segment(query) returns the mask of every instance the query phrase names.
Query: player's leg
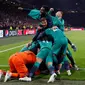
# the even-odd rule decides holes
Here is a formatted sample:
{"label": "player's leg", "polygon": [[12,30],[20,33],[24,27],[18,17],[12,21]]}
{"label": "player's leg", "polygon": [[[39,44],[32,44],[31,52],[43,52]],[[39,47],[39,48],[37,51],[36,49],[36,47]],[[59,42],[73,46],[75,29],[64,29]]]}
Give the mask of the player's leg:
{"label": "player's leg", "polygon": [[72,54],[69,49],[68,47],[67,49],[67,53],[66,51],[67,56],[71,63],[73,67],[77,70],[79,69],[75,63],[74,59],[73,58]]}
{"label": "player's leg", "polygon": [[[31,69],[29,75],[28,73],[29,76],[28,81],[32,81],[31,80],[34,74],[38,69],[40,65],[43,60],[43,58],[44,60],[47,55],[49,51],[49,49],[41,49],[37,55],[36,61]],[[20,80],[25,81],[24,78],[20,78]]]}
{"label": "player's leg", "polygon": [[[51,75],[48,81],[48,84],[50,82],[54,82],[55,81],[55,77],[56,75],[55,70],[53,64],[53,56],[58,55],[60,51],[62,53],[60,58],[60,62],[58,59],[60,65],[61,61],[62,62],[64,54],[66,53],[67,45],[67,39],[64,39],[63,42],[59,42],[59,43],[53,45],[52,50],[53,51],[50,51],[47,57],[47,62],[46,60],[48,67],[48,68],[50,72]],[[62,47],[62,52],[61,50]],[[64,52],[64,50],[65,50],[65,51]]]}
{"label": "player's leg", "polygon": [[62,43],[63,43],[60,49],[60,51],[57,55],[56,58],[57,56],[58,64],[58,71],[60,71],[62,65],[62,61],[63,63],[66,55],[67,45],[68,45],[67,40],[68,39],[63,39]]}
{"label": "player's leg", "polygon": [[32,77],[35,71],[37,71],[42,61],[47,57],[49,50],[48,48],[44,48],[46,49],[41,49],[37,55],[36,61],[29,74],[29,77]]}
{"label": "player's leg", "polygon": [[71,74],[69,62],[67,58],[68,57],[64,57],[63,62],[62,66],[63,64],[65,69],[66,69],[68,76],[72,75]]}
{"label": "player's leg", "polygon": [[[44,60],[47,55],[48,55],[49,49],[41,49],[37,55],[36,60],[36,61],[30,71],[28,75],[29,75],[28,80],[28,81],[32,81],[32,78],[34,74],[38,69],[40,65],[43,60],[43,58]],[[20,78],[20,80],[25,81],[25,79],[24,78]]]}
{"label": "player's leg", "polygon": [[5,82],[12,77],[14,78],[18,78],[18,74],[15,67],[13,63],[13,60],[15,56],[15,54],[13,54],[9,59],[9,64],[10,70],[6,72],[5,79],[4,77],[4,82]]}
{"label": "player's leg", "polygon": [[14,53],[11,57],[10,55],[9,62],[8,60],[10,69],[9,71],[12,72],[17,72],[15,67],[13,63],[13,60],[15,56],[15,55]]}
{"label": "player's leg", "polygon": [[53,65],[53,57],[56,57],[54,56],[53,55],[52,51],[50,51],[46,59],[46,62],[48,69],[49,70],[51,75],[48,81],[47,80],[48,83],[56,81],[55,80],[55,76],[57,76],[55,72],[55,69]]}
{"label": "player's leg", "polygon": [[0,69],[0,82],[1,80],[3,75],[6,75],[6,71]]}
{"label": "player's leg", "polygon": [[13,63],[17,71],[17,73],[18,73],[20,78],[27,76],[28,70],[26,66],[25,65],[23,60],[18,57],[20,56],[17,57],[16,55],[16,57],[13,61]]}
{"label": "player's leg", "polygon": [[74,66],[75,62],[72,56],[72,54],[69,49],[70,48],[67,48],[67,52],[66,53],[68,58],[71,62],[72,66]]}

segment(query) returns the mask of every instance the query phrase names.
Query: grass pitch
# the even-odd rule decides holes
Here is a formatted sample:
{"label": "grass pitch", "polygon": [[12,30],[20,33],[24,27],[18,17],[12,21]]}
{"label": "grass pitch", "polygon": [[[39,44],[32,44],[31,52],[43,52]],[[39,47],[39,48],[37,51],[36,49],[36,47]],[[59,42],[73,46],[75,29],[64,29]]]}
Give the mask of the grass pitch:
{"label": "grass pitch", "polygon": [[[61,76],[58,77],[58,79],[61,79],[52,84],[53,85],[63,85],[61,84],[66,85],[79,85],[83,84],[84,85],[85,83],[84,79],[85,81],[85,31],[68,31],[70,32],[66,32],[66,36],[77,46],[77,52],[75,52],[71,49],[70,45],[69,47],[72,53],[77,65],[81,68],[84,68],[78,71],[76,71],[72,70],[72,75],[68,77],[66,73],[67,72],[61,72]],[[27,42],[31,41],[31,40],[33,36],[31,35],[27,35],[29,36],[20,36],[16,37],[18,36],[5,38],[0,39],[0,51],[2,51],[12,48],[22,45],[26,44]],[[5,70],[10,69],[7,67],[8,63],[8,59],[10,56],[11,55],[14,53],[19,51],[23,46],[10,50],[4,52],[0,52],[0,69],[4,69]],[[41,78],[37,80],[37,79],[32,82],[29,83],[25,82],[27,83],[23,82],[17,82],[19,81],[14,80],[12,81],[7,82],[6,84],[7,84],[10,85],[15,85],[15,83],[14,82],[16,81],[16,83],[18,85],[26,85],[26,84],[30,85],[34,84],[37,85],[41,84],[46,85],[46,82],[49,77],[49,75],[45,75],[47,76],[41,76]],[[0,82],[1,85],[6,85],[4,84],[6,83],[4,83]],[[82,83],[80,80],[84,80],[83,81]],[[66,81],[68,80],[70,80],[72,81]],[[76,80],[77,81],[74,81],[71,80]],[[60,80],[63,79],[64,79],[64,80]],[[79,80],[79,83],[78,81],[77,80]],[[65,80],[65,82],[63,81]]]}

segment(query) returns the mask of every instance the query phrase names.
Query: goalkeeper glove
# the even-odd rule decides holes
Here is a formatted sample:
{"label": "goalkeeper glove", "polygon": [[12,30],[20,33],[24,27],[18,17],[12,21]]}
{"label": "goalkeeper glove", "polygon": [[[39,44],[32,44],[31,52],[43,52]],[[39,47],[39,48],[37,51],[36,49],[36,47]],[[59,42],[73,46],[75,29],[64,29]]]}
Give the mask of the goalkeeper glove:
{"label": "goalkeeper glove", "polygon": [[75,45],[73,43],[71,46],[74,51],[75,53],[77,49]]}

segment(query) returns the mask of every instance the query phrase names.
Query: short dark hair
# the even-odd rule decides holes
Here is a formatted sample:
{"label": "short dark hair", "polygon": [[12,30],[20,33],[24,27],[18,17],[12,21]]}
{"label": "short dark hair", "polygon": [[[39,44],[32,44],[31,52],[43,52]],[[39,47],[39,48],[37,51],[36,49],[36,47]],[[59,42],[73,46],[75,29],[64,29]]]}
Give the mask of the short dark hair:
{"label": "short dark hair", "polygon": [[47,13],[49,11],[49,7],[46,5],[42,5],[42,6],[45,10]]}

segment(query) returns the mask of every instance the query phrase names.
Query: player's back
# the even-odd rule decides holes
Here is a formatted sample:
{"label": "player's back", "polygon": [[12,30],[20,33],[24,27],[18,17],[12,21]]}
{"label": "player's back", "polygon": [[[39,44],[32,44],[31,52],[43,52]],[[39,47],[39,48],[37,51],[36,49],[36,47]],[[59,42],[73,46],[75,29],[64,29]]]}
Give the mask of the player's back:
{"label": "player's back", "polygon": [[52,42],[47,40],[42,40],[44,41],[38,41],[39,44],[41,49],[44,48],[46,48],[51,49],[52,47]]}
{"label": "player's back", "polygon": [[26,51],[22,52],[18,52],[12,55],[13,60],[14,59],[18,59],[22,61],[26,64],[30,63],[34,63],[36,60],[36,56],[33,52],[29,51]]}
{"label": "player's back", "polygon": [[33,52],[29,51],[26,51],[21,53],[22,57],[22,58],[26,64],[29,63],[34,63],[36,60],[36,56]]}
{"label": "player's back", "polygon": [[59,29],[58,28],[54,29],[49,28],[49,29],[46,30],[46,34],[49,35],[51,35],[53,38],[54,39],[54,43],[58,43],[58,42],[62,41],[63,38],[65,38],[65,36],[63,32]]}

